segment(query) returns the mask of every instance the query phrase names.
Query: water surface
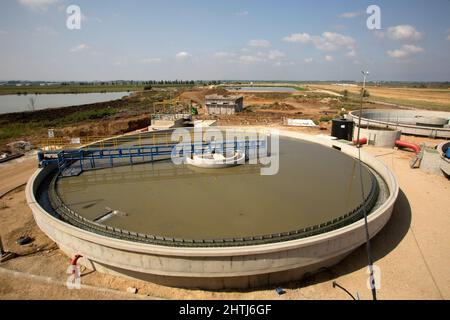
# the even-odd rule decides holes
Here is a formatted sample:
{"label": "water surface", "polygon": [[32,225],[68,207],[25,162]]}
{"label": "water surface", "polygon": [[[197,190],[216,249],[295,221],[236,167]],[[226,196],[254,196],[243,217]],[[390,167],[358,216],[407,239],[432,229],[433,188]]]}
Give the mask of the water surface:
{"label": "water surface", "polygon": [[[357,208],[362,203],[358,165],[354,159],[336,150],[312,143],[282,137],[280,144],[280,172],[273,176],[261,176],[259,165],[245,165],[232,168],[209,170],[199,170],[185,165],[177,166],[170,161],[111,168],[84,172],[80,176],[60,179],[56,188],[64,202],[75,211],[91,220],[113,208],[128,216],[116,216],[103,222],[107,225],[135,232],[176,238],[197,239],[214,239],[264,235],[297,230],[329,221],[346,214]],[[364,167],[363,178],[366,193],[371,189],[370,172]]]}
{"label": "water surface", "polygon": [[130,94],[127,92],[112,92],[108,93],[94,93],[72,94],[41,94],[37,95],[33,94],[23,95],[0,95],[0,114],[33,110],[33,101],[34,103],[34,110],[39,110],[50,108],[55,108],[73,106],[89,104],[109,101],[119,99]]}

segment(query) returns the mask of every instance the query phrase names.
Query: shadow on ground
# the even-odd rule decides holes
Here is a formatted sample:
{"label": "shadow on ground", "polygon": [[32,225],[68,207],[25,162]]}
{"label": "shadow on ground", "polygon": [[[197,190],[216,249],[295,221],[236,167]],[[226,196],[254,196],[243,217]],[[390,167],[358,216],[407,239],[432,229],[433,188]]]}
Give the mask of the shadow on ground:
{"label": "shadow on ground", "polygon": [[[404,192],[401,189],[391,218],[386,225],[371,241],[372,255],[374,263],[387,255],[399,245],[408,232],[411,224],[412,216],[410,204]],[[364,244],[357,249],[338,264],[328,269],[323,269],[314,274],[306,275],[302,280],[283,285],[285,289],[296,289],[332,280],[344,275],[349,274],[358,270],[366,268],[368,264],[366,245]]]}

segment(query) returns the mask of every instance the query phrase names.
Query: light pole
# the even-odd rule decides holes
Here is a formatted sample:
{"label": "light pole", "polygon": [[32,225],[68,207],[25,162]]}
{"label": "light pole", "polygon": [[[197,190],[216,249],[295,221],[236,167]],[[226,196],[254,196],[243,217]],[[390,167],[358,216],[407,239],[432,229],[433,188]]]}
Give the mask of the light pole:
{"label": "light pole", "polygon": [[362,71],[363,77],[363,85],[361,93],[359,118],[358,123],[358,124],[357,145],[359,149],[361,147],[360,138],[360,134],[361,122],[363,106],[363,101],[365,93],[366,82],[366,78],[370,75],[369,71]]}
{"label": "light pole", "polygon": [[[377,300],[375,279],[374,276],[373,261],[371,251],[370,237],[368,225],[368,220],[367,216],[368,214],[367,209],[365,205],[363,205],[364,218],[365,226],[366,242],[366,246],[368,261],[368,265],[370,276],[370,283],[373,299],[373,300]],[[362,71],[363,77],[363,86],[361,94],[360,108],[358,126],[358,132],[357,136],[358,146],[359,161],[360,173],[361,184],[362,196],[365,200],[365,196],[364,185],[362,179],[362,171],[361,150],[360,152],[361,147],[360,140],[361,122],[363,106],[363,101],[365,93],[366,81],[367,75],[368,77],[370,73],[367,71]]]}

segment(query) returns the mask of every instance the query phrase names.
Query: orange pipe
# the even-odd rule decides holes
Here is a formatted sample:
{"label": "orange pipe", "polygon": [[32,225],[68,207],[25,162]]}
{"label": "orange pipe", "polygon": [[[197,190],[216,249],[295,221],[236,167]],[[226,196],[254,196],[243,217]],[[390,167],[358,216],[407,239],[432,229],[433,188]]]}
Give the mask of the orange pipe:
{"label": "orange pipe", "polygon": [[419,154],[421,150],[420,146],[419,146],[415,144],[406,142],[399,140],[396,141],[396,146],[400,148],[408,148],[414,150],[416,154]]}

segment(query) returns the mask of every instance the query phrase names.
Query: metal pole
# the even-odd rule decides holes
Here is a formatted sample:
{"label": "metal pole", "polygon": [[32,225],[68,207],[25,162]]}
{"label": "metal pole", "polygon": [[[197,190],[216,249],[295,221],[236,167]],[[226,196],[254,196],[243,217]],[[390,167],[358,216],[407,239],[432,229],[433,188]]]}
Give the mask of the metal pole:
{"label": "metal pole", "polygon": [[[375,284],[373,265],[373,260],[371,252],[371,246],[369,230],[368,225],[368,219],[367,215],[368,215],[367,209],[365,204],[363,204],[364,220],[365,224],[366,244],[366,248],[368,260],[368,266],[370,274],[370,282],[373,300],[377,300],[377,296]],[[364,78],[363,83],[363,88],[361,94],[361,98],[360,111],[358,125],[358,132],[357,136],[358,146],[359,164],[361,184],[361,188],[363,196],[363,199],[365,199],[364,184],[363,186],[362,177],[361,150],[360,138],[361,122],[363,106],[363,102],[365,90],[366,82],[366,77],[369,73],[363,71]]]}
{"label": "metal pole", "polygon": [[361,122],[363,106],[363,100],[365,91],[366,79],[366,75],[367,75],[364,71],[363,75],[364,75],[363,85],[360,102],[360,109],[358,123],[357,143],[359,149],[361,147],[360,140],[360,134]]}

